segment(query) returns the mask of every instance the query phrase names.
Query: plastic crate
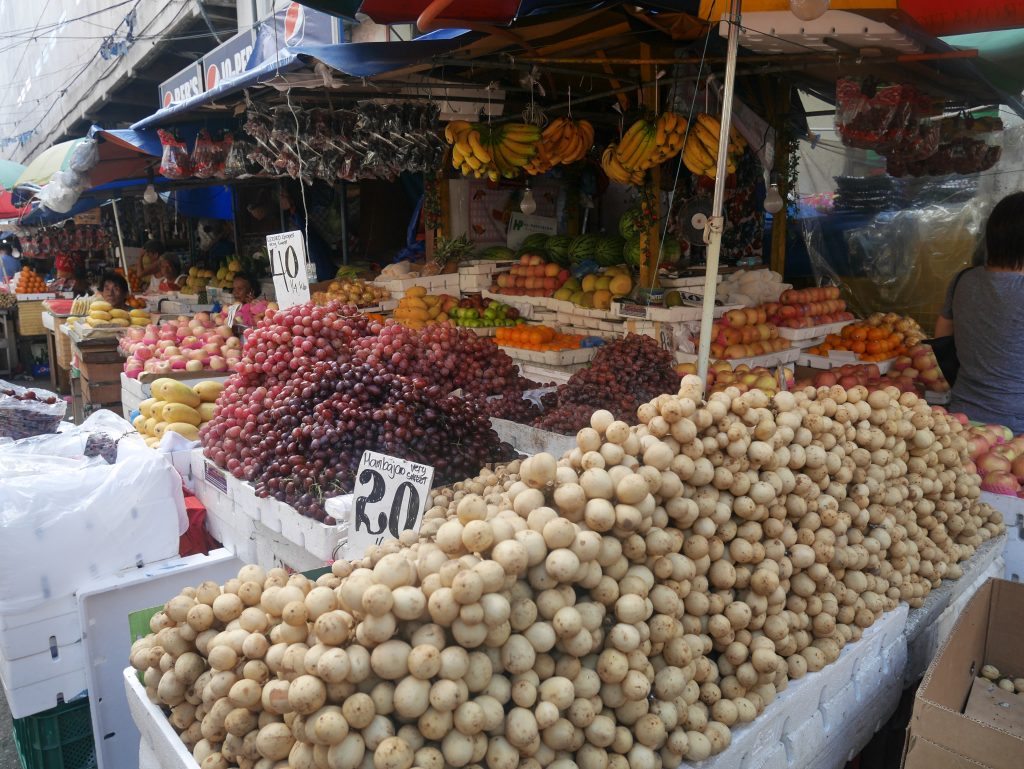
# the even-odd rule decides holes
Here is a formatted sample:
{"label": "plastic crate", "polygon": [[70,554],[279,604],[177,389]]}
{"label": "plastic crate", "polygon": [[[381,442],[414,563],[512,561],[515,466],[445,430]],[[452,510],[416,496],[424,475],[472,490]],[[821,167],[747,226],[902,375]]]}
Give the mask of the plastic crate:
{"label": "plastic crate", "polygon": [[13,720],[13,729],[16,747],[24,769],[95,769],[97,765],[89,703],[88,698],[82,698],[34,715]]}

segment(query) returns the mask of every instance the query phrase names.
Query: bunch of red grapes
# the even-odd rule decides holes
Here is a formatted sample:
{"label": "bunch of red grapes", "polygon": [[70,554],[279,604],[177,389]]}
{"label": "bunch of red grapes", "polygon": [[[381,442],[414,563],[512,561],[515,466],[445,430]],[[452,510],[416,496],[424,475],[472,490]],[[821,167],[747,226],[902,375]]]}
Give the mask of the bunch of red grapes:
{"label": "bunch of red grapes", "polygon": [[[434,466],[436,483],[443,484],[475,475],[484,464],[513,459],[512,447],[499,441],[485,412],[484,396],[527,385],[505,353],[470,331],[444,326],[415,330],[397,324],[372,321],[352,307],[333,303],[320,307],[310,304],[290,308],[259,324],[247,338],[237,373],[227,381],[214,418],[200,432],[206,456],[235,476],[253,483],[259,495],[288,503],[305,515],[333,524],[324,509],[324,499],[351,491],[358,462],[366,449]],[[464,397],[451,397],[450,392],[462,389]]]}
{"label": "bunch of red grapes", "polygon": [[606,409],[614,414],[617,419],[633,423],[639,405],[661,394],[678,392],[680,376],[674,369],[674,360],[671,353],[661,348],[654,338],[644,335],[630,334],[601,347],[589,366],[574,373],[567,383],[559,387],[553,397],[545,396],[544,403],[548,410],[532,424],[536,427],[565,434],[572,434],[588,425],[593,411]]}

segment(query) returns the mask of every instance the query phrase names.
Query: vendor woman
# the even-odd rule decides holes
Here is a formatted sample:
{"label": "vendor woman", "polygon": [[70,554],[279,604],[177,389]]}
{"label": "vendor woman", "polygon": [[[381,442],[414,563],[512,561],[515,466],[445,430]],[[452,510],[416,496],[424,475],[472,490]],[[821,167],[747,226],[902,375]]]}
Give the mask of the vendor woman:
{"label": "vendor woman", "polygon": [[187,275],[182,274],[180,262],[177,257],[171,254],[165,254],[160,257],[157,273],[153,281],[158,281],[157,291],[173,291],[180,290],[187,280]]}
{"label": "vendor woman", "polygon": [[235,302],[238,307],[235,314],[235,324],[250,328],[254,326],[263,316],[268,306],[267,302],[258,299],[261,291],[260,285],[252,276],[245,273],[236,273],[234,278],[232,291]]}
{"label": "vendor woman", "polygon": [[113,272],[106,272],[101,278],[99,284],[99,291],[104,301],[108,302],[112,309],[130,310],[126,302],[129,295],[129,286],[125,278],[120,274]]}
{"label": "vendor woman", "polygon": [[1024,338],[1021,332],[1024,321],[1024,191],[1005,196],[993,209],[985,228],[985,261],[983,266],[965,270],[951,284],[936,327],[936,337],[953,335],[960,367],[952,392],[950,410],[965,413],[970,420],[1005,425],[1015,433],[1024,432]]}

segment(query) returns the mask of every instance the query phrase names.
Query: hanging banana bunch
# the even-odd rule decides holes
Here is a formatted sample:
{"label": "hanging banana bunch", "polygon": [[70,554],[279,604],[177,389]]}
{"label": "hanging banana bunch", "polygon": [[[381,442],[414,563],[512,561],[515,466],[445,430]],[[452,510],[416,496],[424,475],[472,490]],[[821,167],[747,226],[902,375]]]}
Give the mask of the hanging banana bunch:
{"label": "hanging banana bunch", "polygon": [[686,118],[666,110],[654,122],[643,119],[637,120],[627,131],[618,144],[612,143],[605,150],[602,156],[602,167],[608,177],[617,183],[638,185],[643,183],[645,172],[677,155],[682,148],[687,126]]}
{"label": "hanging banana bunch", "polygon": [[526,124],[505,124],[495,127],[463,121],[453,121],[445,127],[445,138],[452,147],[452,165],[464,175],[496,181],[501,178],[514,178],[527,166],[537,153],[540,136],[539,127]]}
{"label": "hanging banana bunch", "polygon": [[[717,159],[720,145],[721,125],[719,119],[707,113],[699,113],[693,124],[683,152],[683,162],[693,174],[714,178],[717,173]],[[747,146],[747,142],[735,128],[731,127],[729,138],[727,169],[728,173],[735,173],[737,160]]]}
{"label": "hanging banana bunch", "polygon": [[556,165],[566,165],[582,160],[593,146],[594,132],[592,124],[585,120],[575,121],[567,117],[559,117],[550,123],[542,132],[537,154],[525,168],[526,172],[531,175],[544,174]]}

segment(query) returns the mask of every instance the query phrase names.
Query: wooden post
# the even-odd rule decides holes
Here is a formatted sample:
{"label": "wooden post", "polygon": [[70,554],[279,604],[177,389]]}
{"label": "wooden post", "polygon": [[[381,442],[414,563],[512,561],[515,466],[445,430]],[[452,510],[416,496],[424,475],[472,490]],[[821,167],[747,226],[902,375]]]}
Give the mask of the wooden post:
{"label": "wooden post", "polygon": [[791,92],[788,82],[783,82],[776,94],[775,103],[774,128],[776,133],[775,156],[775,165],[777,173],[779,193],[782,197],[784,202],[783,208],[773,216],[773,223],[771,239],[770,268],[780,274],[784,274],[788,223],[788,210],[789,182],[788,168],[789,160],[789,148],[787,124],[791,105]]}
{"label": "wooden post", "polygon": [[[661,241],[660,235],[661,215],[660,182],[660,167],[654,167],[650,171],[645,182],[647,187],[646,196],[650,203],[653,223],[647,231],[641,242],[640,269],[639,284],[641,288],[650,289],[654,288],[657,281],[657,263]],[[659,112],[658,90],[655,84],[656,66],[651,64],[643,64],[641,68],[641,81],[647,84],[643,88],[643,104],[644,110],[655,114]],[[640,59],[651,59],[651,46],[645,43],[640,45]]]}

